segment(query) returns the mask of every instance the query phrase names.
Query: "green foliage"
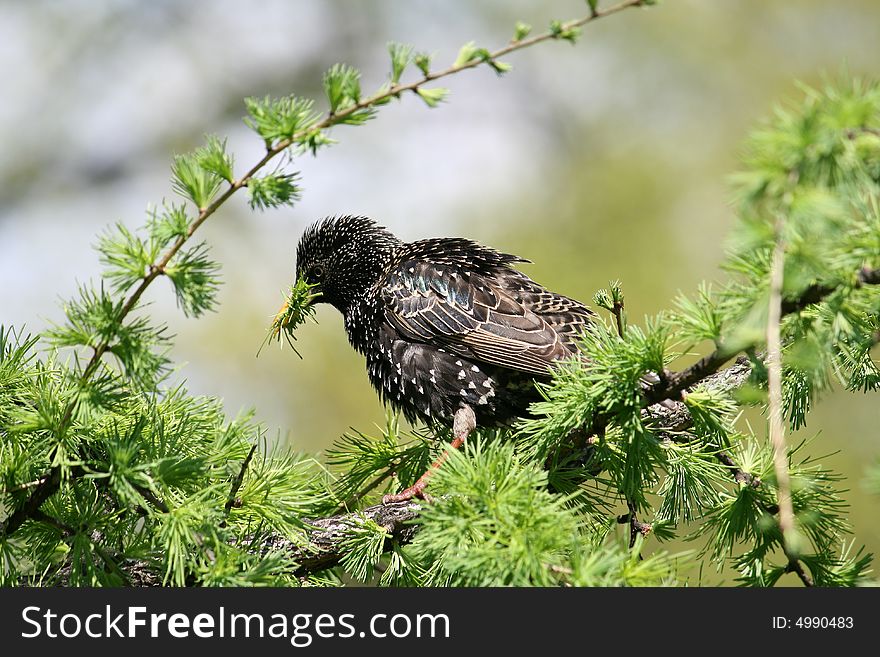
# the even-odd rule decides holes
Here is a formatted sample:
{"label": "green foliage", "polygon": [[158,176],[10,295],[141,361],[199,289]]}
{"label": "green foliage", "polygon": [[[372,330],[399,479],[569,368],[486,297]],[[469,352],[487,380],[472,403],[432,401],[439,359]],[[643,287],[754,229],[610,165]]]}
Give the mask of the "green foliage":
{"label": "green foliage", "polygon": [[258,177],[253,177],[248,180],[247,184],[250,195],[249,202],[251,208],[263,210],[267,208],[293,204],[301,198],[301,188],[294,182],[299,178],[299,173],[283,174],[276,173]]}
{"label": "green foliage", "polygon": [[305,99],[291,95],[282,98],[274,99],[268,96],[261,99],[250,97],[245,99],[245,103],[249,116],[244,122],[259,134],[269,146],[281,141],[291,141],[301,132],[316,122],[318,115],[313,108],[314,104],[313,100]]}
{"label": "green foliage", "polygon": [[[734,570],[739,584],[768,587],[795,577],[823,586],[855,586],[869,577],[871,556],[854,547],[840,477],[808,453],[820,439],[787,450],[795,528],[782,537],[776,476],[769,442],[740,418],[745,406],[767,411],[765,355],[771,255],[779,238],[784,243],[783,400],[790,427],[803,428],[820,396],[834,385],[868,394],[880,387],[880,372],[873,353],[880,331],[880,87],[855,80],[803,91],[805,100],[778,111],[749,141],[742,172],[733,178],[740,214],[724,265],[730,278],[677,299],[674,309],[630,325],[619,281],[596,293],[595,304],[611,314],[597,318],[579,336],[580,355],[558,363],[527,417],[514,428],[480,429],[434,473],[428,491],[432,497],[403,535],[357,511],[412,483],[448,448],[449,428],[435,427],[403,432],[393,414],[376,437],[352,429],[319,461],[275,446],[249,414],[230,420],[216,399],[194,397],[169,380],[170,336],[145,313],[141,295],[156,278],[168,277],[183,313],[196,317],[216,306],[220,270],[204,243],[190,244],[194,232],[229,197],[246,185],[253,210],[288,205],[300,198],[299,173],[263,172],[264,165],[284,151],[292,158],[333,143],[327,132],[336,124],[362,125],[405,87],[433,108],[447,97],[447,88],[422,88],[423,79],[394,89],[411,63],[432,80],[455,71],[431,72],[431,57],[407,45],[390,43],[390,79],[372,96],[362,95],[359,71],[345,65],[333,65],[322,78],[330,113],[316,113],[313,101],[295,96],[247,98],[247,122],[268,148],[262,161],[237,181],[225,140],[209,135],[204,146],[174,159],[172,186],[199,210],[173,204],[151,208],[141,231],[117,224],[100,236],[96,247],[104,269],[102,281],[83,284],[63,306],[64,320],[37,336],[0,325],[0,586],[30,583],[110,586],[159,582],[174,586],[337,585],[346,580],[392,586],[462,585],[623,586],[677,584],[693,577],[683,556]],[[311,521],[339,511],[349,512],[333,570],[309,571]],[[300,279],[289,290],[266,338],[293,341],[296,329],[314,313],[315,290]],[[487,64],[500,74],[509,69],[487,50],[469,42],[460,49],[453,70]],[[549,32],[528,41],[578,40],[577,22],[552,21]],[[669,556],[655,541],[700,538],[701,551]],[[530,34],[530,26],[517,22],[511,51]],[[718,385],[747,363],[750,373],[731,385]],[[712,377],[727,359],[742,354],[736,365]],[[707,347],[715,357],[690,364]]]}
{"label": "green foliage", "polygon": [[421,432],[401,433],[397,416],[389,412],[380,437],[372,437],[356,431],[344,435],[327,450],[327,464],[340,474],[333,488],[339,503],[344,509],[364,500],[378,502],[380,493],[389,492],[395,478],[399,486],[405,487],[413,484],[426,469],[435,457],[438,445],[432,443],[431,437]]}
{"label": "green foliage", "polygon": [[381,558],[384,552],[384,546],[389,537],[388,532],[374,521],[364,518],[352,523],[351,529],[343,544],[345,554],[341,562],[342,567],[354,578],[361,581],[367,581],[373,577],[374,568]]}
{"label": "green foliage", "polygon": [[625,433],[622,439],[628,442],[644,430],[638,415],[642,402],[642,379],[646,372],[662,370],[668,358],[666,354],[667,328],[660,323],[651,324],[646,332],[638,327],[628,327],[625,340],[619,336],[616,330],[598,319],[583,332],[580,349],[584,356],[560,364],[555,370],[553,383],[538,385],[544,400],[533,405],[531,409],[534,418],[523,422],[520,429],[520,437],[541,454],[546,455],[570,433],[599,419],[609,420]]}
{"label": "green foliage", "polygon": [[527,37],[530,33],[532,29],[531,25],[525,23],[520,21],[516,21],[515,28],[513,40],[515,42],[520,41]]}
{"label": "green foliage", "polygon": [[604,529],[594,520],[581,516],[566,496],[554,495],[547,490],[547,473],[535,462],[523,461],[516,456],[513,444],[497,441],[486,443],[478,439],[471,442],[459,453],[451,453],[448,460],[437,474],[436,490],[448,493],[424,509],[420,521],[422,526],[412,547],[417,558],[428,563],[439,563],[439,570],[451,584],[464,586],[533,585],[549,586],[562,584],[657,585],[672,580],[675,564],[662,554],[652,557],[650,566],[632,569],[632,560],[638,561],[638,552],[630,553],[614,543],[603,544]]}
{"label": "green foliage", "polygon": [[453,64],[454,67],[462,67],[474,61],[479,61],[482,53],[488,56],[488,50],[477,48],[474,42],[472,41],[463,45],[460,50],[456,59]]}
{"label": "green foliage", "polygon": [[324,89],[328,99],[331,113],[335,113],[358,103],[360,99],[360,74],[356,69],[344,64],[336,64],[325,73],[323,81]]}
{"label": "green foliage", "polygon": [[314,318],[314,307],[313,302],[320,293],[314,293],[314,285],[308,283],[300,277],[289,289],[283,305],[274,318],[266,337],[261,345],[260,349],[273,339],[280,341],[282,334],[296,354],[300,355],[292,343],[296,340],[295,331],[309,318]]}
{"label": "green foliage", "polygon": [[208,135],[206,139],[206,145],[200,148],[195,151],[195,158],[200,168],[228,182],[232,183],[234,178],[233,163],[233,156],[226,151],[226,139],[220,140],[216,135]]}
{"label": "green foliage", "polygon": [[[596,294],[595,305],[612,312],[618,331],[599,320],[584,334],[581,349],[585,358],[559,365],[551,384],[541,387],[543,400],[532,406],[533,417],[520,423],[519,440],[524,449],[547,458],[551,479],[578,480],[595,481],[608,504],[624,502],[653,521],[658,538],[678,535],[675,525],[703,523],[685,536],[704,536],[712,560],[735,567],[743,584],[771,585],[799,564],[816,585],[851,585],[865,578],[871,556],[842,547],[849,530],[836,476],[808,457],[790,466],[796,529],[784,547],[777,520],[775,478],[769,446],[757,436],[740,428],[739,405],[758,404],[766,409],[766,373],[761,358],[767,324],[768,282],[776,226],[783,225],[785,247],[783,345],[783,402],[792,430],[805,426],[816,399],[836,382],[851,390],[871,391],[877,388],[877,364],[870,351],[877,341],[880,306],[874,272],[880,265],[877,205],[880,181],[872,140],[880,122],[880,95],[877,85],[848,81],[819,90],[806,89],[803,105],[777,111],[773,119],[750,140],[742,173],[732,178],[740,201],[741,217],[730,240],[726,268],[733,277],[721,286],[702,285],[695,296],[678,298],[673,313],[648,320],[644,331],[625,326],[619,284]],[[753,367],[743,392],[733,395],[705,384],[690,389],[682,396],[689,418],[687,425],[673,432],[646,421],[640,379],[649,371],[660,372],[676,358],[708,343],[722,361],[744,351]],[[586,445],[587,458],[577,459],[560,447],[576,441],[600,427],[599,439]]]}
{"label": "green foliage", "polygon": [[186,315],[197,317],[215,307],[219,281],[218,275],[220,266],[208,257],[208,246],[203,242],[191,248],[180,252],[164,267],[164,273],[173,284],[178,303]]}
{"label": "green foliage", "polygon": [[[150,239],[160,244],[162,248],[167,247],[173,240],[182,240],[186,238],[191,228],[190,220],[184,207],[172,205],[163,207],[161,212],[157,209],[152,209],[148,211],[147,229]],[[99,252],[103,253],[103,248],[99,247]]]}
{"label": "green foliage", "polygon": [[453,66],[457,68],[466,66],[478,62],[486,63],[494,69],[499,75],[509,71],[512,67],[508,64],[495,60],[487,48],[478,48],[474,42],[469,42],[462,46],[454,63]]}
{"label": "green foliage", "polygon": [[420,87],[415,90],[416,92],[429,107],[433,108],[446,99],[450,89],[442,88],[432,88],[428,89]]}
{"label": "green foliage", "polygon": [[398,84],[403,73],[413,60],[413,46],[408,44],[402,44],[391,41],[388,45],[388,49],[391,61],[391,84]]}
{"label": "green foliage", "polygon": [[[65,478],[58,493],[44,506],[43,514],[27,523],[20,534],[0,542],[1,580],[6,584],[49,569],[47,584],[62,577],[71,584],[116,585],[127,583],[121,567],[126,559],[139,558],[170,584],[243,585],[296,583],[289,563],[269,554],[269,570],[250,546],[272,531],[303,542],[302,517],[318,509],[325,489],[323,471],[313,460],[258,449],[237,493],[238,504],[226,508],[231,482],[236,479],[252,442],[259,439],[260,429],[246,416],[231,422],[224,419],[220,405],[212,400],[191,397],[178,387],[159,399],[144,395],[130,397],[115,410],[107,410],[99,417],[74,423],[71,433],[84,437],[77,446],[82,454],[75,467],[80,476]],[[45,431],[31,426],[17,433],[13,459],[12,446],[4,441],[3,462],[7,481],[39,476],[45,465],[41,455],[46,454]],[[16,414],[20,419],[38,411],[63,414],[63,404],[45,409],[33,378],[21,382],[16,394],[22,407]],[[26,492],[6,488],[14,499]],[[23,358],[18,350],[3,357]]]}
{"label": "green foliage", "polygon": [[578,38],[580,37],[581,31],[579,27],[567,25],[558,20],[553,20],[550,24],[550,32],[554,38],[566,40],[573,44],[577,42]]}
{"label": "green foliage", "polygon": [[[103,288],[97,292],[92,286],[84,285],[79,287],[79,296],[65,304],[64,310],[68,320],[66,324],[54,326],[45,333],[45,337],[54,348],[71,347],[86,347],[97,350],[103,344],[107,353],[113,355],[130,383],[144,390],[150,390],[162,379],[168,364],[165,352],[170,344],[165,327],[153,325],[147,317],[137,317],[122,323],[118,322],[122,309],[122,301],[113,299]],[[86,397],[93,395],[98,399],[103,398],[102,385],[109,382],[101,378],[85,383],[79,393]]]}
{"label": "green foliage", "polygon": [[666,475],[656,492],[662,501],[657,513],[657,519],[675,524],[680,522],[689,523],[697,521],[704,517],[705,513],[719,504],[723,485],[729,478],[729,474],[712,451],[691,443],[677,443],[671,442],[664,444],[665,454],[664,464]]}
{"label": "green foliage", "polygon": [[202,210],[208,206],[214,198],[219,190],[222,180],[220,176],[202,167],[201,162],[203,158],[201,152],[191,155],[180,155],[175,157],[172,167],[172,185],[175,191],[183,196],[192,200],[198,209]]}
{"label": "green foliage", "polygon": [[707,340],[712,341],[718,346],[721,339],[722,329],[721,316],[717,307],[713,300],[711,286],[705,283],[700,285],[694,300],[682,295],[675,300],[676,308],[675,319],[680,326],[678,334],[682,340],[694,344]]}
{"label": "green foliage", "polygon": [[422,73],[423,75],[428,76],[430,73],[430,68],[432,57],[433,56],[427,53],[421,52],[416,54],[413,61]]}
{"label": "green foliage", "polygon": [[134,234],[121,223],[117,223],[113,230],[109,230],[101,237],[97,248],[102,264],[105,265],[104,277],[115,290],[125,290],[140,281],[158,256],[162,245],[158,239],[144,239]]}
{"label": "green foliage", "polygon": [[[783,554],[782,536],[774,516],[777,511],[773,489],[775,483],[769,447],[760,444],[753,435],[744,442],[742,460],[758,478],[750,483],[742,482],[737,488],[723,494],[719,504],[710,509],[701,532],[713,535],[713,558],[720,563],[730,557],[740,574],[739,582],[753,586],[771,586],[790,569],[789,556],[793,553],[805,565],[818,586],[849,586],[863,580],[869,572],[871,557],[860,550],[851,557],[849,548],[842,538],[851,530],[844,514],[846,506],[836,485],[840,478],[808,457],[789,467],[793,483],[792,494],[798,534],[794,545]],[[749,550],[734,556],[736,548],[744,543],[753,545]],[[790,459],[804,448],[804,442],[789,451]]]}

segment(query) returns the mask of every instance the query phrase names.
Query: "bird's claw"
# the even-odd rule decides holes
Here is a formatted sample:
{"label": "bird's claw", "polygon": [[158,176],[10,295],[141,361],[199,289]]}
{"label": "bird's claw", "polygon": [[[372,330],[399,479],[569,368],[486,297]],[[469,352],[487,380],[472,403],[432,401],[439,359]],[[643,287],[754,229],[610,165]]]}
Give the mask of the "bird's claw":
{"label": "bird's claw", "polygon": [[418,481],[416,484],[396,494],[387,494],[383,496],[382,503],[387,504],[412,500],[414,498],[422,499],[426,502],[430,503],[433,499],[424,492],[425,485]]}

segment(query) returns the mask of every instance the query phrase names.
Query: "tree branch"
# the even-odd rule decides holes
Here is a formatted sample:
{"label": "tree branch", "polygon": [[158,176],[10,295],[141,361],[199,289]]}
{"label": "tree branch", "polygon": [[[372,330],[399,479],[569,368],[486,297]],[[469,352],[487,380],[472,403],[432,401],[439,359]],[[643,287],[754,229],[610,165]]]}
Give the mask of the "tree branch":
{"label": "tree branch", "polygon": [[[642,419],[651,421],[660,432],[666,432],[667,436],[674,440],[675,436],[670,436],[668,432],[684,431],[691,426],[692,419],[686,405],[680,401],[666,399],[664,403],[656,402],[650,404],[642,410]],[[739,356],[732,365],[720,371],[706,374],[696,381],[701,383],[710,390],[726,393],[742,386],[751,374],[752,370],[752,362],[745,356]]]}
{"label": "tree branch", "polygon": [[418,526],[410,523],[419,516],[423,504],[417,501],[410,500],[375,505],[356,512],[307,521],[309,528],[309,545],[305,548],[291,543],[285,539],[277,538],[266,543],[267,548],[287,551],[291,560],[297,564],[296,575],[302,577],[338,565],[344,553],[344,546],[351,528],[368,519],[383,527],[390,534],[383,548],[388,552],[394,544],[402,545],[410,542],[418,530]]}
{"label": "tree branch", "polygon": [[[413,83],[395,84],[338,112],[329,112],[320,119],[292,135],[268,146],[265,155],[240,178],[230,181],[227,188],[208,205],[202,208],[184,235],[179,236],[161,257],[149,266],[141,281],[123,304],[115,321],[119,326],[135,308],[143,294],[158,277],[164,274],[169,263],[200,227],[237,192],[243,188],[270,162],[286,150],[313,135],[342,122],[359,111],[379,105],[391,98],[398,98],[407,91],[416,93],[424,84],[485,64],[490,66],[498,58],[543,42],[560,38],[560,32],[551,30],[530,38],[516,40],[492,52],[485,58],[479,58],[435,72],[429,72]],[[60,488],[62,465],[56,465],[40,480],[25,503],[14,511],[0,527],[0,536],[10,536]],[[625,0],[604,10],[592,9],[586,17],[561,24],[561,32],[568,32],[601,18],[615,14],[626,9],[643,5],[644,0]],[[93,352],[79,379],[78,385],[81,389],[95,373],[115,336],[110,334],[93,347]],[[65,433],[72,421],[79,401],[74,400],[66,406],[57,433]],[[49,459],[53,460],[56,454],[54,450]]]}
{"label": "tree branch", "polygon": [[[720,367],[735,355],[722,346],[702,358],[692,365],[679,372],[671,373],[645,390],[645,398],[648,406],[667,400],[676,400],[680,398],[683,391],[718,371]],[[800,311],[811,305],[822,302],[838,288],[820,284],[815,284],[808,287],[801,295],[793,299],[783,300],[780,306],[782,316]],[[853,287],[857,289],[863,286],[880,284],[880,268],[874,269],[864,267],[856,273]]]}
{"label": "tree branch", "polygon": [[783,276],[785,253],[785,243],[782,236],[784,225],[783,217],[781,213],[776,221],[775,231],[776,235],[770,271],[770,289],[766,338],[768,353],[767,359],[769,415],[769,438],[772,446],[774,469],[777,482],[776,489],[779,508],[778,520],[783,550],[791,567],[800,566],[792,544],[796,537],[795,521],[791,493],[788,458],[785,435],[782,383],[782,350],[781,331]]}

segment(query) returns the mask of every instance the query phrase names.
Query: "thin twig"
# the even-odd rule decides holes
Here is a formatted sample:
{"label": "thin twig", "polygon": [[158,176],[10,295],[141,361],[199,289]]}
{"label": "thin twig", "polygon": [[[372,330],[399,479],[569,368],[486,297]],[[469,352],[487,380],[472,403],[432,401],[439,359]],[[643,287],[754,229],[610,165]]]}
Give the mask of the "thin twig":
{"label": "thin twig", "polygon": [[773,452],[774,467],[777,481],[777,495],[779,507],[779,524],[784,544],[788,543],[787,537],[791,536],[794,529],[794,517],[792,505],[788,461],[783,414],[781,346],[781,310],[785,245],[782,236],[783,223],[781,218],[777,220],[776,231],[777,235],[771,263],[769,304],[766,336],[767,348],[768,391],[769,411],[769,431]]}
{"label": "thin twig", "polygon": [[784,279],[785,242],[783,237],[784,217],[780,212],[775,223],[775,241],[770,271],[770,284],[766,342],[767,346],[768,395],[769,407],[769,438],[772,446],[778,505],[778,522],[783,550],[788,560],[788,570],[797,573],[805,586],[812,586],[812,581],[807,575],[798,559],[793,543],[796,539],[795,521],[791,495],[791,488],[783,412],[781,323],[782,311],[782,294]]}
{"label": "thin twig", "polygon": [[[629,524],[630,530],[629,548],[632,549],[634,547],[639,535],[646,536],[651,532],[653,526],[649,523],[645,523],[638,520],[636,510],[635,504],[629,500],[627,500],[628,513],[618,517],[618,524]],[[639,559],[642,560],[644,558],[639,553]]]}
{"label": "thin twig", "polygon": [[763,483],[761,479],[748,472],[743,471],[740,467],[730,455],[723,451],[716,452],[716,458],[729,469],[736,483],[746,485],[755,488],[760,488]]}
{"label": "thin twig", "polygon": [[[630,529],[629,548],[632,549],[635,545],[637,538],[639,534],[646,535],[650,532],[651,528],[650,524],[643,523],[638,520],[635,501],[630,496],[625,496],[628,512],[618,518],[618,523],[624,524],[628,522]],[[622,340],[625,339],[625,331],[623,315],[624,311],[624,298],[616,299],[617,293],[613,292],[615,298],[611,310],[615,320],[618,335]],[[639,560],[644,559],[639,553]]]}
{"label": "thin twig", "polygon": [[164,513],[169,513],[169,508],[166,503],[156,496],[152,491],[145,487],[138,485],[133,485],[133,488],[146,500],[155,507]]}
{"label": "thin twig", "polygon": [[351,507],[355,506],[361,499],[377,487],[394,473],[398,463],[394,463],[379,474],[368,484],[351,495],[338,506],[335,513],[340,514],[351,511]]}
{"label": "thin twig", "polygon": [[76,529],[54,517],[47,514],[40,510],[36,510],[32,516],[33,520],[49,525],[60,531],[64,538],[68,538],[78,533]]}
{"label": "thin twig", "polygon": [[8,489],[8,492],[17,492],[21,491],[26,490],[45,483],[47,477],[44,476],[39,479],[24,483]]}
{"label": "thin twig", "polygon": [[799,560],[795,559],[794,560],[790,560],[787,569],[788,572],[794,572],[801,580],[805,587],[813,587],[815,584],[811,576],[805,570],[802,563]]}
{"label": "thin twig", "polygon": [[613,309],[612,311],[615,318],[617,332],[620,337],[624,338],[624,324],[623,322],[624,300],[616,300],[613,304]]}
{"label": "thin twig", "polygon": [[[227,501],[224,508],[227,519],[232,509],[236,504],[236,496],[242,484],[247,469],[257,448],[256,441],[252,446],[247,456],[242,463],[239,473],[233,481]],[[221,526],[226,526],[226,521],[221,522]]]}

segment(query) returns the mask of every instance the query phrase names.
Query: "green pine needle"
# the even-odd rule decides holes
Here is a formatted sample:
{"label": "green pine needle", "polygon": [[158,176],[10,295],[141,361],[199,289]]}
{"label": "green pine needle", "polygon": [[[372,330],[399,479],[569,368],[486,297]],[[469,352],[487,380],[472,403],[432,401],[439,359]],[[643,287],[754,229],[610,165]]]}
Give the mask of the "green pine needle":
{"label": "green pine needle", "polygon": [[295,337],[295,332],[308,318],[314,318],[315,309],[313,302],[321,294],[313,292],[314,286],[300,278],[290,288],[283,305],[274,318],[266,336],[257,353],[258,357],[263,347],[271,341],[275,340],[281,343],[282,335],[296,354],[302,359],[301,355],[294,345]]}

